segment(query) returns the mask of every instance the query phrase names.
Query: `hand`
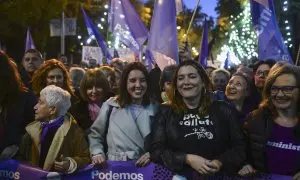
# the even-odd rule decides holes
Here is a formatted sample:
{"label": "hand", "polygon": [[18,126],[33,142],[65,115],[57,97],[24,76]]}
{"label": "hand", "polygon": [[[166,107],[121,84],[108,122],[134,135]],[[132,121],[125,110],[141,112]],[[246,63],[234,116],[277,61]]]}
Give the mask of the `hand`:
{"label": "hand", "polygon": [[105,163],[105,159],[103,155],[100,154],[92,156],[92,160],[91,158],[92,162],[93,165],[100,164],[104,164]]}
{"label": "hand", "polygon": [[246,176],[251,175],[255,173],[256,173],[256,171],[251,165],[247,164],[248,165],[244,165],[240,171],[237,173],[241,176]]}
{"label": "hand", "polygon": [[196,155],[188,154],[186,157],[186,161],[188,165],[201,174],[211,174],[217,172],[217,170],[208,166],[206,161],[210,161],[200,156]]}
{"label": "hand", "polygon": [[1,156],[0,154],[1,159],[9,159],[15,156],[19,149],[19,147],[15,145],[12,145],[5,147],[5,149],[1,152]]}
{"label": "hand", "polygon": [[214,173],[219,171],[221,169],[222,165],[222,163],[218,160],[214,160],[210,161],[205,161],[206,165],[211,168],[215,170],[215,172]]}
{"label": "hand", "polygon": [[146,153],[139,158],[136,162],[136,164],[135,162],[136,166],[141,167],[145,167],[150,161],[150,153],[148,152]]}
{"label": "hand", "polygon": [[293,176],[293,180],[300,180],[300,172],[297,173],[297,174]]}
{"label": "hand", "polygon": [[54,168],[53,166],[54,171],[55,171],[63,173],[67,173],[69,169],[70,165],[70,160],[64,157],[63,156],[62,154],[57,161],[54,162]]}

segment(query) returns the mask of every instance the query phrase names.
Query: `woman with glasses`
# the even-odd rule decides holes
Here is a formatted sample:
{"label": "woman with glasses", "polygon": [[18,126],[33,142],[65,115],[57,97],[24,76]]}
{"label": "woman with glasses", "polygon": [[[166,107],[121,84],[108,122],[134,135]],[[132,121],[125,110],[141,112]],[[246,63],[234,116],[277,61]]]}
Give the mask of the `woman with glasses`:
{"label": "woman with glasses", "polygon": [[296,179],[300,179],[300,120],[299,122],[300,114],[300,82],[299,71],[296,67],[288,64],[282,64],[278,66],[275,66],[271,69],[265,84],[263,92],[263,100],[261,106],[250,114],[248,118],[248,126],[246,130],[249,145],[248,148],[249,155],[248,164],[241,169],[239,173],[241,175],[245,175],[253,173],[257,171],[267,173],[286,175],[292,176]]}
{"label": "woman with glasses", "polygon": [[221,173],[232,174],[236,173],[240,167],[241,163],[245,160],[244,143],[241,130],[237,122],[237,117],[235,111],[226,102],[218,101],[212,102],[210,94],[212,90],[210,81],[205,71],[196,61],[190,60],[186,60],[181,63],[175,72],[172,85],[173,89],[170,104],[165,104],[161,105],[157,114],[155,115],[152,129],[151,158],[154,162],[160,163],[181,175],[186,176],[189,180],[191,171],[201,174],[217,174]]}
{"label": "woman with glasses", "polygon": [[257,61],[257,62],[254,66],[253,70],[254,74],[254,84],[252,85],[250,95],[251,99],[252,100],[248,103],[252,105],[254,109],[258,108],[260,101],[261,103],[262,97],[262,93],[265,82],[270,70],[275,63],[275,61],[270,59],[271,60],[261,61]]}

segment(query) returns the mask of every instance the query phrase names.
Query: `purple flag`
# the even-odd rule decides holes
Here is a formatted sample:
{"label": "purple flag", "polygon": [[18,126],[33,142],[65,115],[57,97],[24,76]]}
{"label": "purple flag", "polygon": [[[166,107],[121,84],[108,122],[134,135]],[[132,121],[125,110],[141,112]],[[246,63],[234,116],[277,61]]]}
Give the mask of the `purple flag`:
{"label": "purple flag", "polygon": [[81,5],[81,9],[84,16],[84,18],[86,25],[89,36],[90,36],[94,35],[97,41],[99,46],[101,49],[104,56],[106,55],[106,56],[108,63],[109,63],[112,58],[112,57],[109,51],[108,50],[107,46],[96,27],[92,22],[88,16],[87,15],[82,6]]}
{"label": "purple flag", "polygon": [[175,0],[157,0],[155,3],[154,11],[151,24],[150,36],[149,37],[148,49],[152,51],[153,56],[160,69],[163,70],[165,66],[178,63],[179,62],[178,51],[177,31],[176,20],[176,7]]}
{"label": "purple flag", "polygon": [[28,26],[26,38],[25,48],[25,52],[30,49],[35,49],[35,46],[30,32],[30,28]]}
{"label": "purple flag", "polygon": [[148,36],[148,30],[141,20],[129,1],[130,0],[111,0],[110,6],[109,17],[108,15],[109,21],[109,27],[110,31],[115,35],[113,36],[119,36],[120,40],[129,47],[132,51],[136,52],[140,51],[142,46],[146,40]]}
{"label": "purple flag", "polygon": [[204,67],[207,67],[207,63],[208,53],[209,52],[208,49],[208,24],[206,20],[205,21],[203,27],[202,37],[201,42],[201,46],[199,60],[200,64]]}
{"label": "purple flag", "polygon": [[224,65],[224,69],[228,69],[230,67],[231,63],[230,57],[230,53],[228,50],[227,54],[227,58],[225,60]]}
{"label": "purple flag", "polygon": [[251,12],[253,25],[258,35],[258,59],[261,60],[273,59],[279,61],[285,61],[293,64],[293,61],[284,42],[280,31],[277,23],[274,6],[273,0],[251,0]]}

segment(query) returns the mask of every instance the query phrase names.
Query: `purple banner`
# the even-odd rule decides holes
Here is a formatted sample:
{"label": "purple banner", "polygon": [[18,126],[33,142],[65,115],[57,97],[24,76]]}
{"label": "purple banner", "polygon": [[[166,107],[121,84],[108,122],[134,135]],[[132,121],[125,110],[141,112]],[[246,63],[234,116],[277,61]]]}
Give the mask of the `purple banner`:
{"label": "purple banner", "polygon": [[258,59],[261,60],[273,59],[277,61],[285,61],[294,64],[292,59],[286,46],[284,43],[279,27],[278,27],[273,0],[251,0],[251,13],[253,26],[257,32],[258,36]]}
{"label": "purple banner", "polygon": [[[76,173],[68,175],[64,174],[60,174],[55,172],[47,172],[40,169],[19,162],[15,160],[9,160],[0,162],[0,179],[16,179],[25,180],[48,179],[77,180],[86,180],[90,179],[95,180],[171,180],[175,179],[179,180],[186,179],[192,180],[209,179],[250,179],[236,176],[229,177],[227,176],[206,176],[204,177],[194,172],[184,173],[185,177],[177,174],[169,170],[163,166],[152,163],[147,166],[143,168],[139,168],[135,166],[134,162],[124,162],[108,161],[104,167],[95,167],[90,165],[85,168],[80,170]],[[272,180],[292,180],[292,177],[286,176],[267,174],[262,174],[255,176],[251,177],[251,179],[261,180],[265,179]]]}

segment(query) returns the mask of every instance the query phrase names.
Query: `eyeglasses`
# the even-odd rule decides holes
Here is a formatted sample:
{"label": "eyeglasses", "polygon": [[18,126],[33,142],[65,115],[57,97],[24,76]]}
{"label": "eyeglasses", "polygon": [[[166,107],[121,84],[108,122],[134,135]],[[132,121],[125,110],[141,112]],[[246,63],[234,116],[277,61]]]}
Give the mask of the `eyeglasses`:
{"label": "eyeglasses", "polygon": [[272,92],[270,93],[274,95],[277,94],[280,90],[284,93],[283,94],[287,95],[292,94],[294,89],[299,88],[296,86],[272,86],[270,90]]}
{"label": "eyeglasses", "polygon": [[261,77],[261,76],[264,77],[268,76],[269,72],[269,70],[264,70],[266,71],[257,71],[255,75]]}

